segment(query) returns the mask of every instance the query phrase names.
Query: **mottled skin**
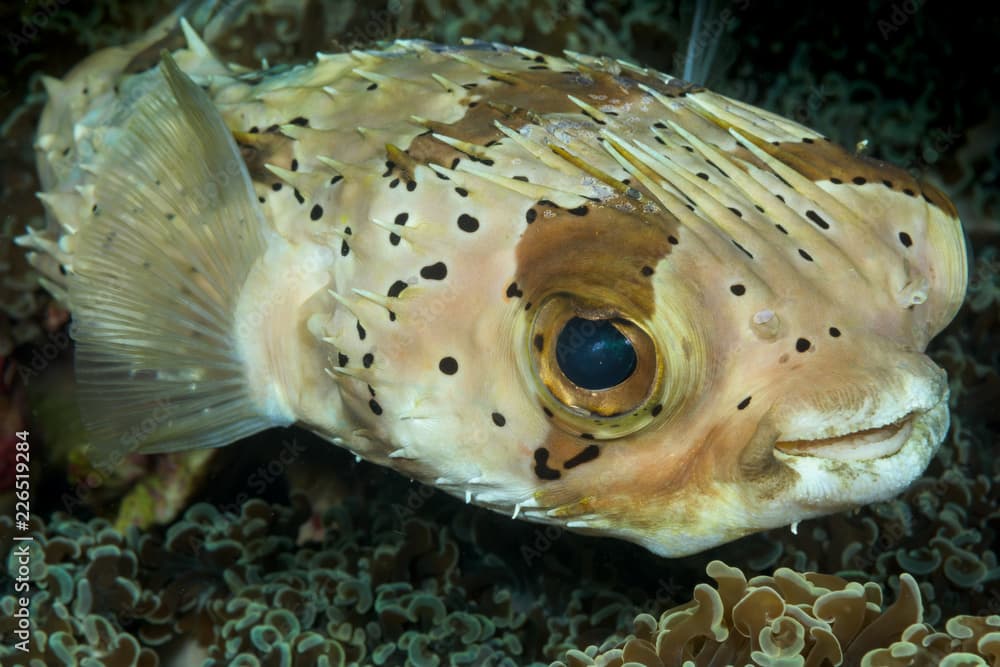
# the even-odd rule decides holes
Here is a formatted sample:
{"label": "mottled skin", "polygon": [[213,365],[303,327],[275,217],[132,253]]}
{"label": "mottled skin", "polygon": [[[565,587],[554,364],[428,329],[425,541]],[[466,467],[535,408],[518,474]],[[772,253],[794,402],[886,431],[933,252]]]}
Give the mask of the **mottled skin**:
{"label": "mottled skin", "polygon": [[[966,269],[962,232],[953,207],[941,194],[895,167],[853,155],[805,127],[647,69],[579,56],[565,59],[478,43],[459,50],[402,41],[386,51],[320,56],[315,65],[247,73],[223,65],[193,36],[172,58],[208,95],[184,90],[185,76],[150,70],[124,77],[134,54],[148,53],[163,31],[117,54],[96,56],[50,87],[52,96],[39,131],[39,160],[53,226],[26,238],[51,290],[67,300],[80,323],[81,378],[97,395],[85,408],[97,448],[111,448],[151,404],[172,406],[171,419],[141,432],[137,447],[150,451],[220,445],[271,424],[298,422],[365,458],[498,511],[634,541],[664,555],[685,555],[755,531],[893,496],[922,472],[948,428],[945,374],[922,353],[928,341],[950,321],[965,293]],[[632,377],[608,391],[584,391],[562,375],[551,351],[562,324],[572,316],[620,321],[635,345],[639,363]],[[203,113],[170,137],[204,137],[156,157],[157,133],[130,144],[128,134],[193,110]],[[215,205],[202,205],[190,192],[225,169],[234,138],[245,171],[233,169]],[[135,112],[134,100],[154,89],[163,100],[156,114]],[[144,233],[145,219],[187,206],[156,232]],[[226,126],[204,129],[212,115]]]}

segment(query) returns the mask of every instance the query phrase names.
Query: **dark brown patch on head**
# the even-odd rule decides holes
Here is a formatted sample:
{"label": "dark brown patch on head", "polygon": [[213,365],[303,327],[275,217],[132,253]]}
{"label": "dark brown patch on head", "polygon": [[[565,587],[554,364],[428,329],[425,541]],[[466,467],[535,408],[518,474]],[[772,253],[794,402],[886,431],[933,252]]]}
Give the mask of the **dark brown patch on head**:
{"label": "dark brown patch on head", "polygon": [[957,211],[949,199],[934,186],[914,178],[906,170],[891,164],[868,157],[855,155],[843,147],[831,142],[810,143],[784,142],[777,144],[758,142],[759,147],[813,181],[829,180],[835,183],[878,184],[898,192],[911,193],[921,193],[930,204],[935,206],[954,218],[958,217]]}
{"label": "dark brown patch on head", "polygon": [[930,183],[920,181],[918,185],[927,201],[940,209],[949,216],[957,220],[959,216],[957,209],[947,196]]}
{"label": "dark brown patch on head", "polygon": [[651,214],[618,209],[615,205],[625,202],[622,198],[591,205],[587,216],[581,218],[550,203],[539,202],[534,208],[538,211],[536,222],[526,227],[516,249],[517,263],[516,281],[522,292],[535,303],[549,294],[563,292],[578,296],[593,304],[626,313],[633,317],[651,317],[653,308],[653,277],[635,270],[635,266],[654,266],[672,250],[667,236],[678,231],[679,222],[661,210],[653,219]]}
{"label": "dark brown patch on head", "polygon": [[265,183],[274,181],[276,177],[263,166],[266,164],[279,165],[290,164],[293,159],[293,149],[294,140],[280,133],[255,133],[233,132],[233,135],[252,180]]}
{"label": "dark brown patch on head", "polygon": [[[536,116],[560,113],[584,114],[567,96],[571,94],[584,99],[592,95],[605,99],[626,102],[645,95],[635,83],[641,81],[670,96],[676,96],[695,89],[688,85],[666,84],[652,77],[616,77],[609,73],[592,70],[573,76],[551,70],[519,71],[515,80],[494,85],[475,87],[465,101],[467,105],[474,95],[479,103],[468,109],[462,118],[451,124],[429,121],[424,125],[432,131],[484,147],[505,137],[494,125],[497,121],[515,130],[531,123]],[[421,134],[414,138],[407,150],[411,158],[419,162],[451,165],[455,158],[469,159],[466,154],[434,138],[429,134]]]}

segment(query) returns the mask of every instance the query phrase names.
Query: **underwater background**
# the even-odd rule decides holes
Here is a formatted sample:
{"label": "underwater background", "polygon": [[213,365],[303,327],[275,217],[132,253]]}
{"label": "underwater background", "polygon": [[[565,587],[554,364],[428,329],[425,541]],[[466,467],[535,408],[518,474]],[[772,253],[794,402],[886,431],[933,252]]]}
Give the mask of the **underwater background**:
{"label": "underwater background", "polygon": [[[948,193],[960,212],[973,253],[968,298],[956,319],[930,346],[930,355],[950,373],[952,429],[926,474],[898,499],[746,538],[685,559],[662,560],[633,545],[510,520],[363,462],[301,430],[273,430],[221,450],[131,458],[117,470],[95,470],[79,452],[84,438],[75,411],[68,315],[41,290],[12,238],[42,218],[31,141],[44,98],[40,75],[60,76],[94,50],[126,42],[174,8],[174,3],[54,0],[0,4],[0,362],[0,665],[534,665],[713,664],[806,665],[1000,665],[1000,458],[1000,54],[1000,10],[972,11],[960,3],[903,1],[840,3],[712,3],[686,57],[694,9],[674,3],[615,0],[399,0],[359,3],[325,0],[216,3],[241,18],[214,42],[224,59],[247,65],[305,62],[316,52],[369,47],[400,36],[452,43],[463,37],[502,41],[556,54],[563,49],[619,57],[680,75],[690,59],[692,79],[720,92],[790,117],[849,147],[867,139],[866,153],[902,166]],[[17,650],[19,561],[14,497],[16,432],[27,430],[31,446],[30,590],[32,631],[27,653]]]}

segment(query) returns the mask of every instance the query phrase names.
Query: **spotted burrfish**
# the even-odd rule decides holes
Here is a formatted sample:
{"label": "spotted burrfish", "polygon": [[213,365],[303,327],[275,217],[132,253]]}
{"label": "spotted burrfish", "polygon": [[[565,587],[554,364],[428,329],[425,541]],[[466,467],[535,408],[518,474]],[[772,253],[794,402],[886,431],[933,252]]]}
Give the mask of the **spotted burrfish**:
{"label": "spotted burrfish", "polygon": [[572,53],[556,56],[482,41],[450,46],[399,40],[384,49],[320,55],[310,64],[252,70],[222,62],[183,20],[187,46],[155,57],[156,31],[129,46],[96,53],[60,80],[50,78],[36,145],[48,225],[21,238],[49,291],[72,311],[81,407],[92,450],[113,463],[125,454],[222,446],[272,426],[297,424],[358,455],[470,502],[519,518],[629,540],[667,557],[689,554],[758,531],[892,497],[923,473],[949,425],[947,377],[922,351],[956,313],[968,282],[965,242],[955,208],[942,193],[902,169],[859,155],[788,119],[633,63]]}

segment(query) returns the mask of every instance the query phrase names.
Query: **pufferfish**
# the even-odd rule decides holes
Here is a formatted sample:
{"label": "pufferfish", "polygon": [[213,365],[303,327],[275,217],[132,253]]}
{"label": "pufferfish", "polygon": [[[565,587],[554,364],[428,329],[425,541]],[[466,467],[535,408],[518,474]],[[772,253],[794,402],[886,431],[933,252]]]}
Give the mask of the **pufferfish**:
{"label": "pufferfish", "polygon": [[357,455],[471,502],[519,518],[635,542],[664,557],[691,554],[750,533],[892,497],[923,472],[950,424],[946,375],[922,351],[958,311],[968,278],[964,237],[955,207],[939,191],[898,168],[848,151],[800,124],[657,71],[622,61],[570,53],[560,57],[488,42],[448,46],[413,40],[393,42],[388,48],[319,55],[311,64],[250,69],[223,63],[182,19],[186,48],[160,52],[163,27],[130,46],[96,53],[60,81],[51,78],[36,145],[49,225],[21,237],[48,290],[72,310],[81,407],[93,450],[113,466],[124,454],[221,446],[272,426],[299,424]]}

